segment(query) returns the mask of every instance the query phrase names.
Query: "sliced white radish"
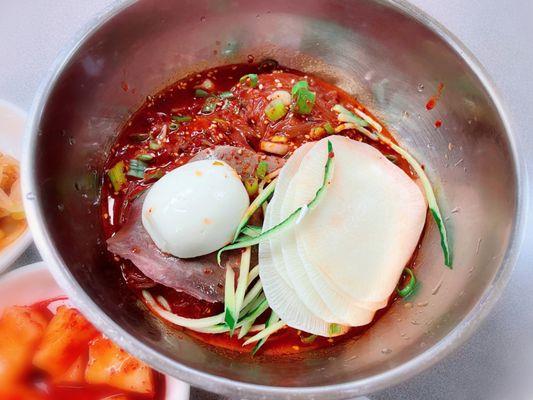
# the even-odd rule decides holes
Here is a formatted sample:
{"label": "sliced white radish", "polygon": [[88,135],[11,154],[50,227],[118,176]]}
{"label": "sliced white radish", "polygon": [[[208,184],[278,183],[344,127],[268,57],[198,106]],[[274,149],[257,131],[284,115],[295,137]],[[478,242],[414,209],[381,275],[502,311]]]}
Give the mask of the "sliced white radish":
{"label": "sliced white radish", "polygon": [[[264,218],[264,223],[263,230],[268,229],[280,222],[280,212],[282,200],[294,175],[298,170],[300,163],[307,152],[314,146],[311,142],[298,148],[286,163],[279,174],[274,194],[268,205],[266,214]],[[280,262],[274,265],[278,273],[288,286],[292,288],[292,285],[288,277],[288,273],[284,263]],[[281,242],[278,240],[272,244],[277,245]]]}
{"label": "sliced white radish", "polygon": [[[328,280],[323,277],[321,272],[315,268],[309,260],[306,254],[302,249],[300,244],[296,241],[296,250],[290,241],[289,244],[283,246],[284,253],[290,253],[293,257],[293,259],[298,258],[303,269],[307,277],[307,281],[303,278],[299,278],[301,282],[311,283],[318,295],[333,312],[336,316],[337,320],[349,325],[354,325],[359,326],[370,322],[373,318],[375,311],[385,307],[388,299],[373,302],[355,301],[350,297],[338,290],[334,285],[330,285]],[[284,206],[290,208],[296,208],[301,204],[295,200],[295,197],[301,202],[301,196],[295,196],[295,194],[298,190],[299,180],[312,179],[318,185],[322,184],[321,180],[318,176],[307,177],[304,173],[300,173],[301,169],[291,181],[291,193],[287,194],[284,202]],[[316,186],[315,192],[320,187]],[[293,254],[297,251],[297,257]],[[298,230],[297,226],[294,231]],[[297,265],[295,261],[293,265]]]}
{"label": "sliced white radish", "polygon": [[[280,237],[283,259],[287,268],[287,275],[292,286],[302,302],[318,317],[330,323],[350,323],[350,321],[344,319],[340,319],[336,314],[324,301],[321,295],[316,291],[307,274],[297,247],[295,232],[298,228],[296,225],[294,228],[287,231]],[[294,177],[290,181],[282,201],[278,202],[277,206],[280,206],[279,219],[278,223],[288,216],[302,204],[294,204],[295,189],[293,185]],[[298,171],[295,175],[297,177]],[[345,309],[346,303],[343,307]]]}
{"label": "sliced white radish", "polygon": [[[288,282],[286,269],[280,248],[281,242],[280,237],[275,237],[259,244],[259,274],[269,306],[277,313],[281,320],[291,327],[322,336],[332,336],[330,324],[314,315],[302,302]],[[277,203],[285,191],[292,176],[297,170],[302,157],[312,146],[301,146],[292,156],[283,168],[279,176],[275,193],[267,208],[263,230],[267,229],[272,226],[272,221],[279,218],[277,214],[278,210]],[[347,332],[345,327],[335,334],[341,334]],[[272,215],[274,209],[276,214]]]}
{"label": "sliced white radish", "polygon": [[[304,219],[295,231],[300,248],[314,267],[321,279],[312,279],[313,283],[328,282],[317,288],[319,293],[336,288],[356,302],[371,302],[382,303],[393,291],[405,266],[417,245],[426,218],[426,203],[417,185],[399,168],[389,161],[376,149],[368,145],[340,136],[330,136],[335,152],[335,173],[326,195],[317,208]],[[296,203],[304,204],[313,196],[320,184],[323,168],[327,155],[326,140],[322,140],[307,154],[299,169],[298,184],[294,189]]]}

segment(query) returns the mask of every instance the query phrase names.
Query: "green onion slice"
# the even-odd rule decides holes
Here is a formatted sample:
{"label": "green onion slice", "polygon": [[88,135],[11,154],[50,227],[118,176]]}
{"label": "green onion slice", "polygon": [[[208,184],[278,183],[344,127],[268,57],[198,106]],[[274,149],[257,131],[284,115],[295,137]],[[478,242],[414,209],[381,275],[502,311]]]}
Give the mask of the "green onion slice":
{"label": "green onion slice", "polygon": [[307,90],[309,89],[308,82],[304,80],[303,80],[296,82],[293,86],[291,91],[291,95],[294,96],[298,91],[303,89]]}
{"label": "green onion slice", "polygon": [[219,99],[213,96],[212,97],[208,97],[205,101],[201,111],[202,114],[207,115],[212,114],[215,110]]}
{"label": "green onion slice", "polygon": [[155,156],[152,154],[141,154],[136,157],[139,161],[149,162],[153,160]]}
{"label": "green onion slice", "polygon": [[192,120],[192,117],[190,116],[173,116],[171,117],[173,121],[179,123],[184,122],[188,122]]}
{"label": "green onion slice", "polygon": [[210,93],[202,89],[196,89],[195,92],[195,97],[202,98],[204,98],[210,96]]}
{"label": "green onion slice", "polygon": [[242,76],[239,81],[241,84],[245,84],[253,88],[255,88],[258,84],[258,75],[256,74],[249,74]]}
{"label": "green onion slice", "polygon": [[258,191],[259,186],[258,182],[258,178],[252,177],[244,180],[244,185],[247,191],[249,196],[251,196],[255,195]]}
{"label": "green onion slice", "polygon": [[400,289],[399,286],[395,289],[400,297],[405,298],[411,295],[415,290],[417,282],[415,275],[412,269],[405,267],[404,271],[409,277],[407,283],[404,287]]}
{"label": "green onion slice", "polygon": [[264,161],[260,161],[257,166],[256,168],[255,175],[258,179],[264,179],[268,172],[269,167],[268,163]]}
{"label": "green onion slice", "polygon": [[329,122],[328,122],[324,124],[323,127],[325,130],[327,134],[334,134],[335,132],[335,131],[331,123]]}
{"label": "green onion slice", "polygon": [[448,239],[446,227],[431,183],[426,173],[418,161],[406,150],[394,143],[392,140],[380,133],[371,132],[363,127],[370,125],[365,121],[358,117],[342,106],[338,104],[333,107],[333,110],[339,113],[339,120],[353,123],[357,125],[363,121],[365,125],[357,129],[373,140],[379,139],[393,149],[397,153],[405,159],[413,169],[421,181],[426,197],[430,211],[437,225],[441,239],[441,245],[443,252],[445,265],[451,269],[453,263],[453,259]]}
{"label": "green onion slice", "polygon": [[123,161],[120,161],[112,167],[107,173],[112,185],[115,192],[117,192],[127,183],[127,179],[124,171],[125,165]]}
{"label": "green onion slice", "polygon": [[343,329],[341,325],[334,323],[333,323],[329,325],[328,330],[329,337],[338,335],[341,333]]}
{"label": "green onion slice", "polygon": [[314,342],[316,340],[317,336],[317,335],[312,334],[312,335],[305,337],[300,337],[301,342],[308,344],[310,344]]}
{"label": "green onion slice", "polygon": [[279,99],[276,99],[269,102],[265,108],[264,112],[267,117],[271,122],[275,122],[281,119],[287,114],[288,110],[287,106]]}
{"label": "green onion slice", "polygon": [[[325,194],[329,182],[330,182],[333,171],[332,165],[334,156],[332,143],[328,140],[328,158],[325,167],[324,179],[322,185],[317,191],[314,198],[306,205],[298,208],[285,219],[278,224],[255,237],[236,242],[235,241],[231,244],[224,247],[218,251],[217,256],[218,263],[220,263],[221,254],[225,251],[252,246],[268,238],[285,231],[293,226],[310,211],[316,208],[322,198]],[[237,231],[237,238],[243,226],[247,223],[249,216],[241,227],[240,225]],[[267,192],[270,185],[268,185],[258,198],[262,197],[263,193]],[[265,196],[259,204],[266,200],[269,196]],[[248,213],[248,210],[245,214],[245,217]]]}
{"label": "green onion slice", "polygon": [[229,91],[224,91],[226,92],[222,92],[217,96],[221,99],[230,99],[234,97],[234,96],[233,92]]}
{"label": "green onion slice", "polygon": [[293,87],[291,91],[293,103],[293,108],[296,113],[303,114],[310,114],[314,106],[316,99],[316,94],[310,91],[307,81],[298,81]]}
{"label": "green onion slice", "polygon": [[127,173],[128,176],[130,176],[138,178],[144,178],[144,173],[147,167],[146,163],[137,159],[131,159],[129,165],[129,169]]}
{"label": "green onion slice", "polygon": [[156,141],[150,141],[149,146],[150,149],[153,150],[159,150],[162,146],[161,144]]}
{"label": "green onion slice", "polygon": [[296,95],[294,111],[300,114],[310,114],[314,106],[316,100],[316,96],[314,92],[301,90]]}

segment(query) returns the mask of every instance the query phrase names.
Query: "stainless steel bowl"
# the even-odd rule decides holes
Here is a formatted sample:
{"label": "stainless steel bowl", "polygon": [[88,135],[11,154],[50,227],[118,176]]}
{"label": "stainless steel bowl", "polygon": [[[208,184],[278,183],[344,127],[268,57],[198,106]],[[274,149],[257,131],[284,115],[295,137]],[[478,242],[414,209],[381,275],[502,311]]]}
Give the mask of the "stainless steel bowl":
{"label": "stainless steel bowl", "polygon": [[[434,363],[465,341],[479,324],[501,292],[510,274],[520,241],[523,212],[523,172],[506,116],[490,81],[469,52],[440,25],[404,1],[394,0],[231,1],[185,0],[145,1],[123,3],[95,20],[57,64],[48,82],[42,87],[33,106],[23,166],[23,186],[30,225],[39,248],[55,277],[94,324],[125,348],[162,371],[212,391],[250,398],[342,398],[372,392],[409,378]],[[412,303],[399,302],[361,339],[298,359],[259,359],[228,357],[162,325],[117,284],[117,271],[108,264],[100,220],[99,198],[103,163],[121,125],[145,98],[186,73],[221,64],[246,61],[249,55],[256,59],[273,58],[285,65],[317,74],[351,92],[379,116],[422,161],[435,185],[448,222],[455,255],[454,271],[444,268],[435,225],[430,223],[417,259],[421,289]],[[428,112],[424,106],[441,81],[445,89],[435,109]],[[433,125],[439,118],[443,124],[438,130]]]}

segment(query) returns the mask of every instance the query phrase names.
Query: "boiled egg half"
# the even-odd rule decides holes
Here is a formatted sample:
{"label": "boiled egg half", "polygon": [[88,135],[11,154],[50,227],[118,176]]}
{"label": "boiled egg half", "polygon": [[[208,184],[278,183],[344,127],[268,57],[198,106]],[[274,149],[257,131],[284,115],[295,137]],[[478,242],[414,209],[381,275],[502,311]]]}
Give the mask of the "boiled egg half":
{"label": "boiled egg half", "polygon": [[142,221],[144,227],[160,250],[181,258],[191,258],[211,253],[230,243],[241,219],[249,205],[249,196],[237,172],[225,162],[217,160],[202,160],[186,164],[168,173],[152,186],[143,202]]}

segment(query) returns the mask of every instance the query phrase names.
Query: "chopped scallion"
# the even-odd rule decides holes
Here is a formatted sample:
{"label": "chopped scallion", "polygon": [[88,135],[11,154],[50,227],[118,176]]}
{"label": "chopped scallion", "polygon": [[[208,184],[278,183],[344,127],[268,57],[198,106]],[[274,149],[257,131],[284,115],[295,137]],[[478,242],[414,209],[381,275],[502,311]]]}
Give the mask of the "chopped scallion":
{"label": "chopped scallion", "polygon": [[239,82],[242,84],[245,84],[253,88],[255,88],[258,84],[258,75],[256,74],[247,74],[240,78]]}
{"label": "chopped scallion", "polygon": [[216,109],[219,99],[213,96],[212,97],[208,97],[205,101],[201,111],[202,114],[207,115],[212,114]]}
{"label": "chopped scallion", "polygon": [[173,116],[171,117],[173,121],[179,123],[184,122],[188,122],[192,120],[192,117],[190,116]]}
{"label": "chopped scallion", "polygon": [[309,89],[308,82],[303,80],[301,81],[299,81],[294,84],[292,89],[291,91],[291,95],[294,96],[300,90],[304,89],[308,90]]}
{"label": "chopped scallion", "polygon": [[144,177],[144,173],[147,167],[146,163],[137,159],[132,159],[129,164],[129,168],[127,174],[129,176],[135,177],[138,178],[142,178]]}
{"label": "chopped scallion", "polygon": [[331,123],[329,122],[328,122],[324,124],[323,127],[327,133],[328,134],[334,134],[335,132],[335,131]]}
{"label": "chopped scallion", "polygon": [[107,173],[112,185],[115,192],[119,192],[123,185],[127,183],[127,179],[124,170],[125,166],[123,161],[120,161],[112,167]]}
{"label": "chopped scallion", "polygon": [[341,325],[334,323],[333,323],[329,325],[328,330],[329,337],[338,335],[341,333],[343,329]]}
{"label": "chopped scallion", "polygon": [[141,161],[145,162],[149,162],[153,160],[155,156],[152,154],[141,154],[136,157],[136,158]]}
{"label": "chopped scallion", "polygon": [[310,131],[309,136],[310,134],[311,139],[316,140],[317,140],[323,137],[326,131],[325,130],[323,127],[313,127]]}
{"label": "chopped scallion", "polygon": [[169,128],[171,131],[175,131],[178,130],[179,126],[179,124],[174,122],[169,124]]}
{"label": "chopped scallion", "polygon": [[160,149],[162,145],[156,141],[151,141],[149,145],[149,148],[152,150],[158,150]]}
{"label": "chopped scallion", "polygon": [[197,88],[202,89],[207,91],[211,91],[213,90],[215,86],[212,80],[208,79],[205,79],[202,83],[196,86]]}
{"label": "chopped scallion", "polygon": [[264,112],[267,117],[270,121],[275,122],[279,120],[284,117],[288,113],[288,109],[282,101],[276,99],[267,104]]}
{"label": "chopped scallion", "polygon": [[268,172],[269,167],[267,162],[263,161],[260,161],[257,166],[256,168],[255,175],[258,179],[264,179]]}
{"label": "chopped scallion", "polygon": [[404,271],[408,276],[406,285],[402,288],[398,287],[395,289],[400,297],[405,298],[409,296],[415,291],[417,282],[414,272],[409,268],[405,267]]}
{"label": "chopped scallion", "polygon": [[251,196],[255,195],[258,191],[258,179],[254,177],[252,177],[244,180],[244,184],[249,196]]}
{"label": "chopped scallion", "polygon": [[210,94],[206,91],[202,89],[196,89],[195,92],[195,97],[202,98],[204,98],[210,96]]}
{"label": "chopped scallion", "polygon": [[307,81],[298,81],[293,87],[291,92],[293,101],[293,108],[296,113],[303,114],[310,114],[314,106],[316,99],[316,94],[310,91],[308,85]]}
{"label": "chopped scallion", "polygon": [[224,91],[226,92],[222,92],[217,96],[221,99],[230,99],[234,97],[234,94],[230,91]]}
{"label": "chopped scallion", "polygon": [[313,334],[314,335],[312,335],[305,337],[300,337],[301,342],[303,343],[310,344],[314,342],[318,336]]}

